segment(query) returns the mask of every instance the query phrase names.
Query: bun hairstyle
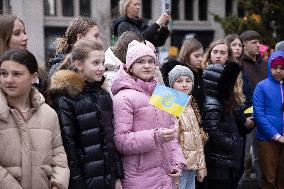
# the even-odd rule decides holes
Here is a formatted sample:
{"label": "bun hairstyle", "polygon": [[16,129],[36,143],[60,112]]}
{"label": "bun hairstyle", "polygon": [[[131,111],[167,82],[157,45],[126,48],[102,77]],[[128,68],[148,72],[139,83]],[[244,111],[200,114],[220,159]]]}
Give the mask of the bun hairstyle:
{"label": "bun hairstyle", "polygon": [[84,35],[92,28],[97,25],[96,21],[94,19],[87,17],[78,17],[73,20],[72,21],[70,25],[67,29],[64,36],[56,39],[57,49],[57,53],[68,54],[71,50],[74,44],[76,43],[78,34]]}
{"label": "bun hairstyle", "polygon": [[59,69],[75,69],[73,63],[76,61],[85,61],[88,57],[90,52],[95,50],[102,51],[104,50],[101,42],[94,40],[84,40],[82,39],[75,43],[71,51],[67,57],[64,60],[60,66]]}

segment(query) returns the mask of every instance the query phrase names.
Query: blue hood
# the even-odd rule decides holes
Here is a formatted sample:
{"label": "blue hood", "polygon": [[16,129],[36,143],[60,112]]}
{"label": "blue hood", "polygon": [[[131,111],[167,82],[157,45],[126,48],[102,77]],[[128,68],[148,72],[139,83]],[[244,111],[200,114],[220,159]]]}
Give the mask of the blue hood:
{"label": "blue hood", "polygon": [[271,69],[271,63],[273,59],[277,57],[282,56],[284,57],[284,51],[276,51],[272,53],[268,61],[268,78],[272,80],[272,81],[276,81],[272,76],[271,71],[270,67]]}

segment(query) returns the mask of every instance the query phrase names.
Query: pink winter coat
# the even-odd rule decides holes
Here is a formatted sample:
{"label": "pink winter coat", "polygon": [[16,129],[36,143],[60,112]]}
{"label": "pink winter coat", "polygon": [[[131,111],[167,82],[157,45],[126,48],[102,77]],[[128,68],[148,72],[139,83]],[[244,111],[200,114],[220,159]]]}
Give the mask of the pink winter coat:
{"label": "pink winter coat", "polygon": [[123,70],[121,70],[117,78],[112,85],[114,116],[115,142],[117,149],[122,155],[125,176],[121,183],[124,189],[140,188],[155,189],[169,189],[176,188],[175,184],[172,183],[172,179],[169,175],[173,169],[180,170],[185,163],[182,153],[177,140],[172,141],[164,144],[160,139],[160,128],[170,128],[174,127],[174,119],[167,113],[160,110],[149,104],[149,99],[153,91],[156,84],[155,82],[145,82],[139,79],[135,80]]}

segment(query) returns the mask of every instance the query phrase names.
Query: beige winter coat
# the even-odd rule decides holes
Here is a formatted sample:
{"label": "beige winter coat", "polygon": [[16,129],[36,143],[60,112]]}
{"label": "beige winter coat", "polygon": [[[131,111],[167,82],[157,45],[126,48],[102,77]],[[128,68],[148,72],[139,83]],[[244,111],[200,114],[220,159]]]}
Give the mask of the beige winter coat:
{"label": "beige winter coat", "polygon": [[31,96],[32,108],[28,115],[27,122],[23,119],[18,110],[12,108],[8,106],[6,96],[0,88],[0,189],[50,189],[52,184],[56,184],[61,189],[67,189],[69,181],[69,171],[66,154],[62,142],[61,135],[57,115],[54,110],[44,103],[44,98],[36,89],[32,89]]}
{"label": "beige winter coat", "polygon": [[182,149],[184,157],[186,161],[187,169],[190,170],[196,170],[198,175],[206,176],[207,174],[204,151],[204,144],[207,139],[207,137],[203,130],[199,127],[200,123],[200,115],[198,109],[198,105],[194,102],[191,100],[180,117],[178,123],[179,143]]}

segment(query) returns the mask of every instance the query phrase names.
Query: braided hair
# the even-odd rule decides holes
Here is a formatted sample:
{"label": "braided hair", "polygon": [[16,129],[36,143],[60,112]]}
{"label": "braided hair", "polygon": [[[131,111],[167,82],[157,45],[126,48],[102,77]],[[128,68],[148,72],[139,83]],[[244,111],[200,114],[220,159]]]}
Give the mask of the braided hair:
{"label": "braided hair", "polygon": [[84,35],[92,28],[97,25],[96,21],[94,19],[87,17],[78,17],[74,19],[73,19],[70,25],[67,29],[64,36],[56,39],[57,49],[56,48],[57,53],[67,54],[71,51],[73,46],[77,40],[77,35],[79,34]]}

